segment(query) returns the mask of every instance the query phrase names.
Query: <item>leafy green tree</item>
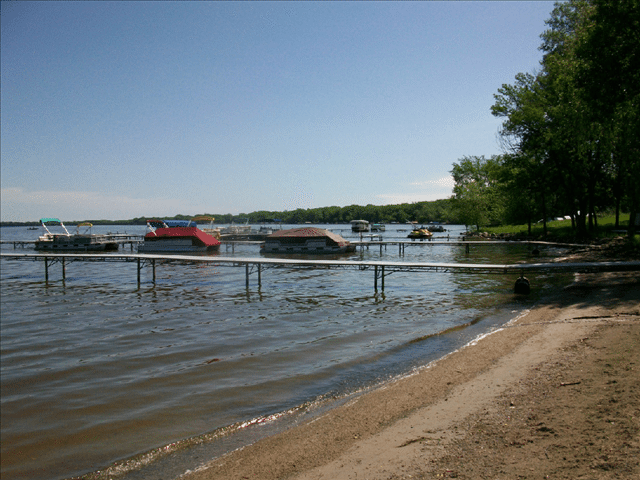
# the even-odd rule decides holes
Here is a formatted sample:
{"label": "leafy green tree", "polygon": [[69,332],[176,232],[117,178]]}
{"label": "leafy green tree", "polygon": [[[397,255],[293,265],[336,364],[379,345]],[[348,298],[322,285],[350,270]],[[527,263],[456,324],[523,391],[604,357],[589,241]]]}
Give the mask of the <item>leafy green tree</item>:
{"label": "leafy green tree", "polygon": [[[640,138],[640,50],[640,2],[636,0],[594,0],[588,23],[577,42],[576,55],[579,61],[577,72],[578,81],[585,85],[585,100],[594,117],[601,119],[607,132],[605,146],[609,147],[607,154],[613,159],[616,185],[623,188],[614,189],[618,203],[623,192],[628,201],[632,220],[640,210]],[[634,234],[634,222],[630,221],[629,236]]]}
{"label": "leafy green tree", "polygon": [[495,155],[488,159],[483,156],[466,156],[459,160],[459,164],[454,163],[451,173],[455,181],[454,190],[454,207],[462,220],[467,225],[475,225],[478,232],[483,225],[500,222],[504,207],[504,199],[500,192],[499,181],[501,166],[501,157]]}

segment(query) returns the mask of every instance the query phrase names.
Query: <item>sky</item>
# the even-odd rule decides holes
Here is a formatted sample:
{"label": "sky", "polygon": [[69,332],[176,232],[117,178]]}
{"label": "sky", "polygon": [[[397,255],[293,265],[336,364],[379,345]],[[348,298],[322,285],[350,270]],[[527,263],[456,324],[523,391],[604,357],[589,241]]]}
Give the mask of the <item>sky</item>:
{"label": "sky", "polygon": [[549,1],[295,2],[1,2],[1,67],[0,220],[5,221],[35,221],[45,216],[68,220],[103,219],[288,210],[354,205],[383,205],[443,199],[452,196],[451,168],[464,156],[502,154],[498,134],[501,120],[490,115],[495,93],[504,84],[513,84],[516,73],[537,71],[542,57],[540,36],[555,4]]}

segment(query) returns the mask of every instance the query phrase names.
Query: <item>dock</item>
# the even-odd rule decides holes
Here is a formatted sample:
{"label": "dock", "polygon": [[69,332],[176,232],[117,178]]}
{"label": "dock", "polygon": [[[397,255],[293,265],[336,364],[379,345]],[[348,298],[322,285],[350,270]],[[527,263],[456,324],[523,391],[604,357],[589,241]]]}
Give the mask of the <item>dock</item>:
{"label": "dock", "polygon": [[[535,263],[499,264],[397,262],[387,261],[315,260],[280,258],[262,258],[174,255],[147,254],[25,253],[0,253],[0,259],[24,261],[39,261],[44,263],[45,282],[49,281],[49,268],[58,262],[62,268],[62,280],[66,279],[66,265],[75,262],[116,262],[137,263],[137,281],[140,286],[142,269],[149,266],[152,271],[152,282],[156,283],[156,268],[164,263],[175,263],[192,264],[197,263],[245,268],[246,288],[250,288],[250,279],[252,274],[256,273],[258,286],[262,287],[262,272],[269,268],[292,268],[346,269],[373,272],[375,292],[379,286],[384,290],[386,277],[395,272],[428,272],[447,273],[510,274],[518,276],[516,283],[517,290],[518,282],[522,283],[525,274],[543,272],[553,273],[560,272],[590,273],[597,272],[623,272],[640,270],[640,261],[591,262],[569,263],[557,262]],[[527,290],[517,293],[528,293],[528,280]]]}

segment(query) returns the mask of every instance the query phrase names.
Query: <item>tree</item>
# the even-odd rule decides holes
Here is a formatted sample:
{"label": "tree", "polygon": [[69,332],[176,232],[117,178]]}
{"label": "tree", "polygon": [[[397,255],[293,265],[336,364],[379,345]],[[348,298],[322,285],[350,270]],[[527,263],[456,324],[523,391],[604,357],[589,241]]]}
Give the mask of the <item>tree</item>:
{"label": "tree", "polygon": [[466,156],[459,160],[458,164],[454,163],[451,173],[455,182],[453,193],[454,207],[463,222],[467,225],[475,225],[478,232],[482,226],[499,221],[502,215],[504,204],[498,185],[501,165],[501,157],[495,155],[488,159],[483,156]]}
{"label": "tree", "polygon": [[637,133],[640,129],[640,0],[594,0],[594,8],[591,13],[588,25],[577,43],[575,56],[580,60],[576,76],[585,87],[585,100],[594,116],[603,120],[607,136],[608,151],[615,165],[616,179],[629,202],[630,210],[629,235],[633,236],[635,230],[634,219],[640,208],[640,139]]}

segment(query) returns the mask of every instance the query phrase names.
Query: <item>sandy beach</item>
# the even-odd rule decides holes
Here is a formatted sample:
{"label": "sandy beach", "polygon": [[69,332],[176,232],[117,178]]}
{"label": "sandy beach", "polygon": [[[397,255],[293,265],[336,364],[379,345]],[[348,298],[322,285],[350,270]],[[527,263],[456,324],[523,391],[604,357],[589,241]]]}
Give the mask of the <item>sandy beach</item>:
{"label": "sandy beach", "polygon": [[636,273],[575,275],[575,282],[502,328],[412,374],[359,397],[311,421],[231,453],[183,476],[190,480],[239,479],[294,479],[301,480],[338,479],[525,478],[640,478],[640,282]]}

